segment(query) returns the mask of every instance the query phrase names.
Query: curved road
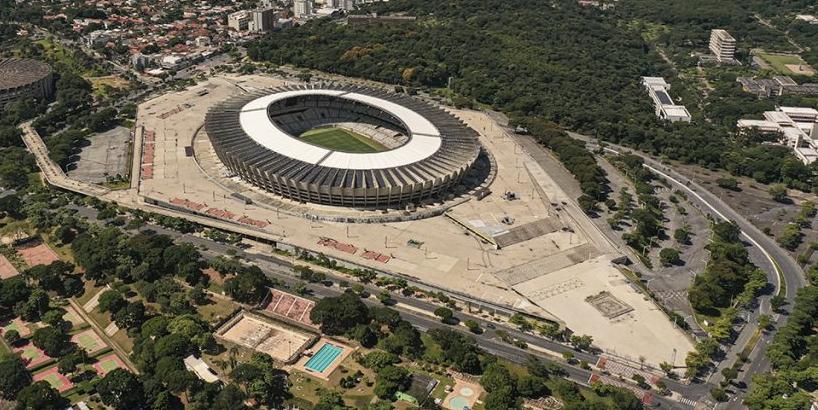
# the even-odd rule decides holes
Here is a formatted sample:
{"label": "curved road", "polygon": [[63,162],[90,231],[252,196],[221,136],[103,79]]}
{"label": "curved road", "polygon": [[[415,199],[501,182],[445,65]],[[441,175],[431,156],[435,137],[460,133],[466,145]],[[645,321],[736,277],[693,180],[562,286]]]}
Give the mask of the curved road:
{"label": "curved road", "polygon": [[[743,236],[752,246],[751,255],[768,267],[767,271],[770,282],[776,285],[775,294],[782,294],[788,302],[784,309],[788,310],[793,304],[798,289],[806,285],[804,273],[795,260],[770,237],[764,233],[715,195],[697,183],[682,175],[663,163],[632,149],[604,142],[605,149],[613,153],[626,152],[636,152],[644,159],[644,166],[678,186],[689,194],[689,198],[699,203],[702,209],[724,220],[734,221],[740,228]],[[748,386],[753,375],[761,373],[769,369],[769,363],[764,354],[767,345],[771,340],[774,332],[766,332],[761,337],[751,353],[749,363],[736,381]],[[748,319],[750,330],[755,331],[756,326],[754,322],[760,312],[769,312],[769,296],[760,298],[759,307]],[[727,408],[742,408],[742,400],[746,391],[746,387],[736,389],[736,395],[722,407]],[[584,141],[592,146],[598,147],[595,139],[570,132],[570,136]],[[776,329],[787,321],[786,315],[773,315]],[[743,342],[733,344],[729,353],[736,354],[745,347]]]}

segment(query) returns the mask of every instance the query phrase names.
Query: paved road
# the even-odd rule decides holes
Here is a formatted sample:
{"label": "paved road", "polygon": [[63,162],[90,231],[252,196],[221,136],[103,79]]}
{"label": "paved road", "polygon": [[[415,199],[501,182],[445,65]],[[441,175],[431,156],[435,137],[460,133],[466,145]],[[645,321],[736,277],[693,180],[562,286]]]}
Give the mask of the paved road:
{"label": "paved road", "polygon": [[[719,198],[694,181],[687,178],[666,165],[643,154],[646,167],[669,180],[687,192],[691,199],[700,203],[704,209],[716,217],[736,222],[748,243],[752,245],[751,253],[768,274],[769,280],[776,286],[775,293],[783,295],[788,302],[787,311],[791,308],[798,289],[806,285],[804,273],[795,260],[771,238],[765,234]],[[749,385],[752,376],[768,370],[770,366],[764,353],[775,332],[767,332],[762,336],[750,355],[750,364],[742,373],[736,382],[740,384]],[[762,297],[757,310],[753,312],[743,333],[754,332],[759,312],[769,312],[769,297]],[[729,402],[720,406],[731,409],[743,407],[742,401],[747,388],[737,388],[735,397]],[[634,150],[608,143],[604,144],[611,152],[634,151]],[[734,355],[744,347],[743,340],[748,339],[740,337],[739,342],[733,345],[729,353]],[[784,315],[773,315],[776,329],[784,324],[788,318]],[[595,146],[595,142],[592,138],[571,133],[571,136],[585,141]]]}

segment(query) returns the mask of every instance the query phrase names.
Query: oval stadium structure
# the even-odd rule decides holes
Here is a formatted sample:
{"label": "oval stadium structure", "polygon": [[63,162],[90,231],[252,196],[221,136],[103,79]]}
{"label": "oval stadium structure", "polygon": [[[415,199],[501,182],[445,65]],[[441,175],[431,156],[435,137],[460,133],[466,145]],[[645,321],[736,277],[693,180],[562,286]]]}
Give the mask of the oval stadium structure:
{"label": "oval stadium structure", "polygon": [[230,171],[246,181],[279,195],[298,201],[345,207],[376,208],[398,207],[444,197],[455,190],[476,161],[481,149],[477,133],[452,115],[432,105],[410,97],[357,86],[290,86],[251,92],[233,97],[212,107],[206,116],[205,129],[219,159]]}
{"label": "oval stadium structure", "polygon": [[54,85],[53,76],[51,68],[48,64],[32,59],[18,58],[8,58],[4,59],[0,59],[0,109],[3,109],[6,105],[19,99],[28,97],[49,99],[54,91]]}

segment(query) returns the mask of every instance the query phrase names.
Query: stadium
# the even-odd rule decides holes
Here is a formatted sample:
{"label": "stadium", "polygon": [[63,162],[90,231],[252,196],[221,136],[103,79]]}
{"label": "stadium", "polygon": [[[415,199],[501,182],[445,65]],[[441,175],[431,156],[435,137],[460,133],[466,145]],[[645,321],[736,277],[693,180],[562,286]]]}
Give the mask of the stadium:
{"label": "stadium", "polygon": [[54,83],[51,67],[47,64],[36,60],[16,58],[9,58],[5,59],[0,59],[0,110],[10,103],[22,98],[43,98],[47,99],[51,97],[54,91]]}
{"label": "stadium", "polygon": [[241,94],[215,105],[207,113],[204,128],[219,159],[231,173],[252,184],[286,198],[305,203],[362,208],[391,208],[415,206],[464,192],[464,185],[481,151],[477,133],[447,112],[412,97],[356,86],[287,86]]}

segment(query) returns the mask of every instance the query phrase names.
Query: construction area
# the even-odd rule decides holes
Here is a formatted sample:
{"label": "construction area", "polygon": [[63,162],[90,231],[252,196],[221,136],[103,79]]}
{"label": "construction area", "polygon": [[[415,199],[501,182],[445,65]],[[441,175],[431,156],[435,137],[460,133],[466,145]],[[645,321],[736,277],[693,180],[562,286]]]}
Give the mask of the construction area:
{"label": "construction area", "polygon": [[[479,190],[411,210],[376,211],[299,203],[271,195],[225,172],[201,127],[208,108],[234,94],[293,83],[271,77],[223,75],[212,77],[188,89],[164,94],[138,106],[130,189],[111,191],[89,187],[93,195],[131,207],[186,218],[199,223],[263,239],[282,250],[321,253],[347,267],[364,268],[406,279],[412,283],[468,300],[483,302],[489,310],[518,311],[560,323],[575,333],[591,335],[596,346],[620,356],[657,365],[672,360],[679,366],[693,345],[682,331],[674,327],[662,311],[628,281],[613,261],[622,255],[582,211],[574,199],[518,145],[517,141],[485,112],[446,109],[480,134],[480,141],[490,156],[491,172]],[[225,337],[255,348],[268,349],[267,345],[240,336],[251,329],[266,331],[263,323],[249,318],[247,330],[228,331]],[[304,320],[306,307],[282,300],[273,311],[292,320]],[[82,186],[58,174],[50,175],[59,185]],[[594,295],[611,295],[600,303]],[[289,351],[277,353],[284,361]],[[604,306],[619,306],[613,312]]]}

